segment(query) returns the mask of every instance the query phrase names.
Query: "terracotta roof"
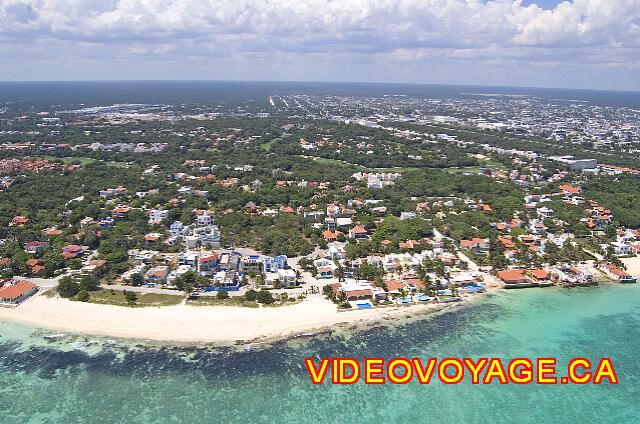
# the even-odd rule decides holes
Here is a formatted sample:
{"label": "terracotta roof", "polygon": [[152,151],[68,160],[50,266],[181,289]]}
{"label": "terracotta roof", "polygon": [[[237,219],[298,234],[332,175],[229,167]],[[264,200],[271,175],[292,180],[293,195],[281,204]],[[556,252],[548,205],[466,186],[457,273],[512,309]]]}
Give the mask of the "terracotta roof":
{"label": "terracotta roof", "polygon": [[370,289],[365,289],[363,290],[357,290],[345,291],[345,295],[346,293],[348,297],[353,296],[364,296],[368,295],[371,296],[373,295],[373,291]]}
{"label": "terracotta roof", "polygon": [[420,289],[426,288],[423,282],[418,278],[405,278],[404,281],[407,285],[412,285]]}
{"label": "terracotta roof", "polygon": [[367,231],[364,227],[360,226],[356,226],[351,229],[351,231],[352,233],[357,234],[363,234],[367,233]]}
{"label": "terracotta roof", "polygon": [[627,277],[631,276],[628,273],[623,270],[612,264],[606,264],[607,269],[613,274],[619,277]]}
{"label": "terracotta roof", "polygon": [[497,276],[501,279],[506,282],[518,282],[526,280],[526,278],[523,270],[515,269],[517,270],[503,270],[497,272]]}
{"label": "terracotta roof", "polygon": [[199,259],[201,263],[202,262],[214,261],[218,259],[219,259],[219,254],[215,252],[208,256],[202,257]]}
{"label": "terracotta roof", "polygon": [[580,193],[580,188],[574,186],[568,185],[562,185],[559,187],[562,191],[574,194],[576,194]]}
{"label": "terracotta roof", "polygon": [[33,274],[37,274],[45,268],[46,267],[39,265],[35,265],[37,266],[32,267],[31,272]]}
{"label": "terracotta roof", "polygon": [[328,230],[324,230],[322,234],[324,239],[327,240],[332,240],[337,238],[338,236],[338,232],[333,232]]}
{"label": "terracotta roof", "polygon": [[531,275],[540,280],[545,280],[549,277],[549,273],[546,270],[542,269],[530,269],[526,271]]}
{"label": "terracotta roof", "polygon": [[403,288],[403,283],[398,280],[386,280],[385,283],[389,291],[398,291]]}
{"label": "terracotta roof", "polygon": [[66,252],[79,252],[83,250],[82,246],[78,245],[68,245],[64,247],[63,246],[63,251]]}
{"label": "terracotta roof", "polygon": [[460,243],[461,248],[468,248],[473,247],[474,244],[472,240],[461,240]]}
{"label": "terracotta roof", "polygon": [[38,259],[33,258],[35,259],[29,259],[26,261],[26,265],[30,267],[33,267],[40,264],[42,260]]}
{"label": "terracotta roof", "polygon": [[15,284],[1,288],[0,289],[0,298],[7,299],[15,299],[21,296],[37,287],[36,285],[28,281],[20,280],[15,283]]}

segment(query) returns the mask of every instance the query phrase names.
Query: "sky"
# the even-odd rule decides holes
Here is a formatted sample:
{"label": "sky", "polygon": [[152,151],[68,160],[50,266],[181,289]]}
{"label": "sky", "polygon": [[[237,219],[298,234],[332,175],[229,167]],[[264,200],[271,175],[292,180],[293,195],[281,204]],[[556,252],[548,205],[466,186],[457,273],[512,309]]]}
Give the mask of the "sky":
{"label": "sky", "polygon": [[640,0],[182,0],[0,0],[0,80],[243,80],[392,82],[584,88],[640,91]]}

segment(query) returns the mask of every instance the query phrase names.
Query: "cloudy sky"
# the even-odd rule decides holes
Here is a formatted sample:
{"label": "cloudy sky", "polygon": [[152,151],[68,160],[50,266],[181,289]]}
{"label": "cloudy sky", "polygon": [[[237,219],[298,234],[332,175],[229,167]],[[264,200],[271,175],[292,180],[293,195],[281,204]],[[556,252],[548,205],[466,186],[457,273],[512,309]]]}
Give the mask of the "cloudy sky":
{"label": "cloudy sky", "polygon": [[178,79],[360,81],[504,85],[640,90],[640,0],[244,0],[0,0],[0,80]]}

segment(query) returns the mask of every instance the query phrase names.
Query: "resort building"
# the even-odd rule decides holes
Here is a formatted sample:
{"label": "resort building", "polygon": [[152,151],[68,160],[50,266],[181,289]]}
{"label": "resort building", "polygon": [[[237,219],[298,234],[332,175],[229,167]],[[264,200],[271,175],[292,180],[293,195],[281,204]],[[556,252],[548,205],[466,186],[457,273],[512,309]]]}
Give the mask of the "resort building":
{"label": "resort building", "polygon": [[599,267],[606,275],[612,279],[621,283],[635,283],[637,279],[630,275],[625,271],[611,263],[604,263]]}
{"label": "resort building", "polygon": [[13,305],[16,305],[22,302],[34,294],[38,291],[38,286],[30,282],[21,280],[14,283],[7,284],[0,288],[0,302]]}

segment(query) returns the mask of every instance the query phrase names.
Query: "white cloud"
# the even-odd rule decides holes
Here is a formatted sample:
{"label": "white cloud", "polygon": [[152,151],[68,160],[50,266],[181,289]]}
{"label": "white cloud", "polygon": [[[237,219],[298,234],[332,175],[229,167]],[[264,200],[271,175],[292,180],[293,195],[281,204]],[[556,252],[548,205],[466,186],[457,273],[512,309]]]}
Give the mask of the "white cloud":
{"label": "white cloud", "polygon": [[0,0],[0,44],[11,57],[36,60],[32,55],[44,49],[80,61],[126,61],[130,57],[145,58],[150,62],[186,58],[238,64],[259,60],[296,62],[296,69],[313,58],[356,57],[363,64],[375,65],[386,59],[421,66],[432,60],[447,61],[447,66],[467,66],[468,61],[517,64],[547,63],[557,68],[573,69],[577,66],[606,67],[626,61],[626,69],[637,74],[640,57],[640,0],[583,0],[565,1],[551,10],[544,10],[536,5],[524,6],[520,0],[151,0]]}

